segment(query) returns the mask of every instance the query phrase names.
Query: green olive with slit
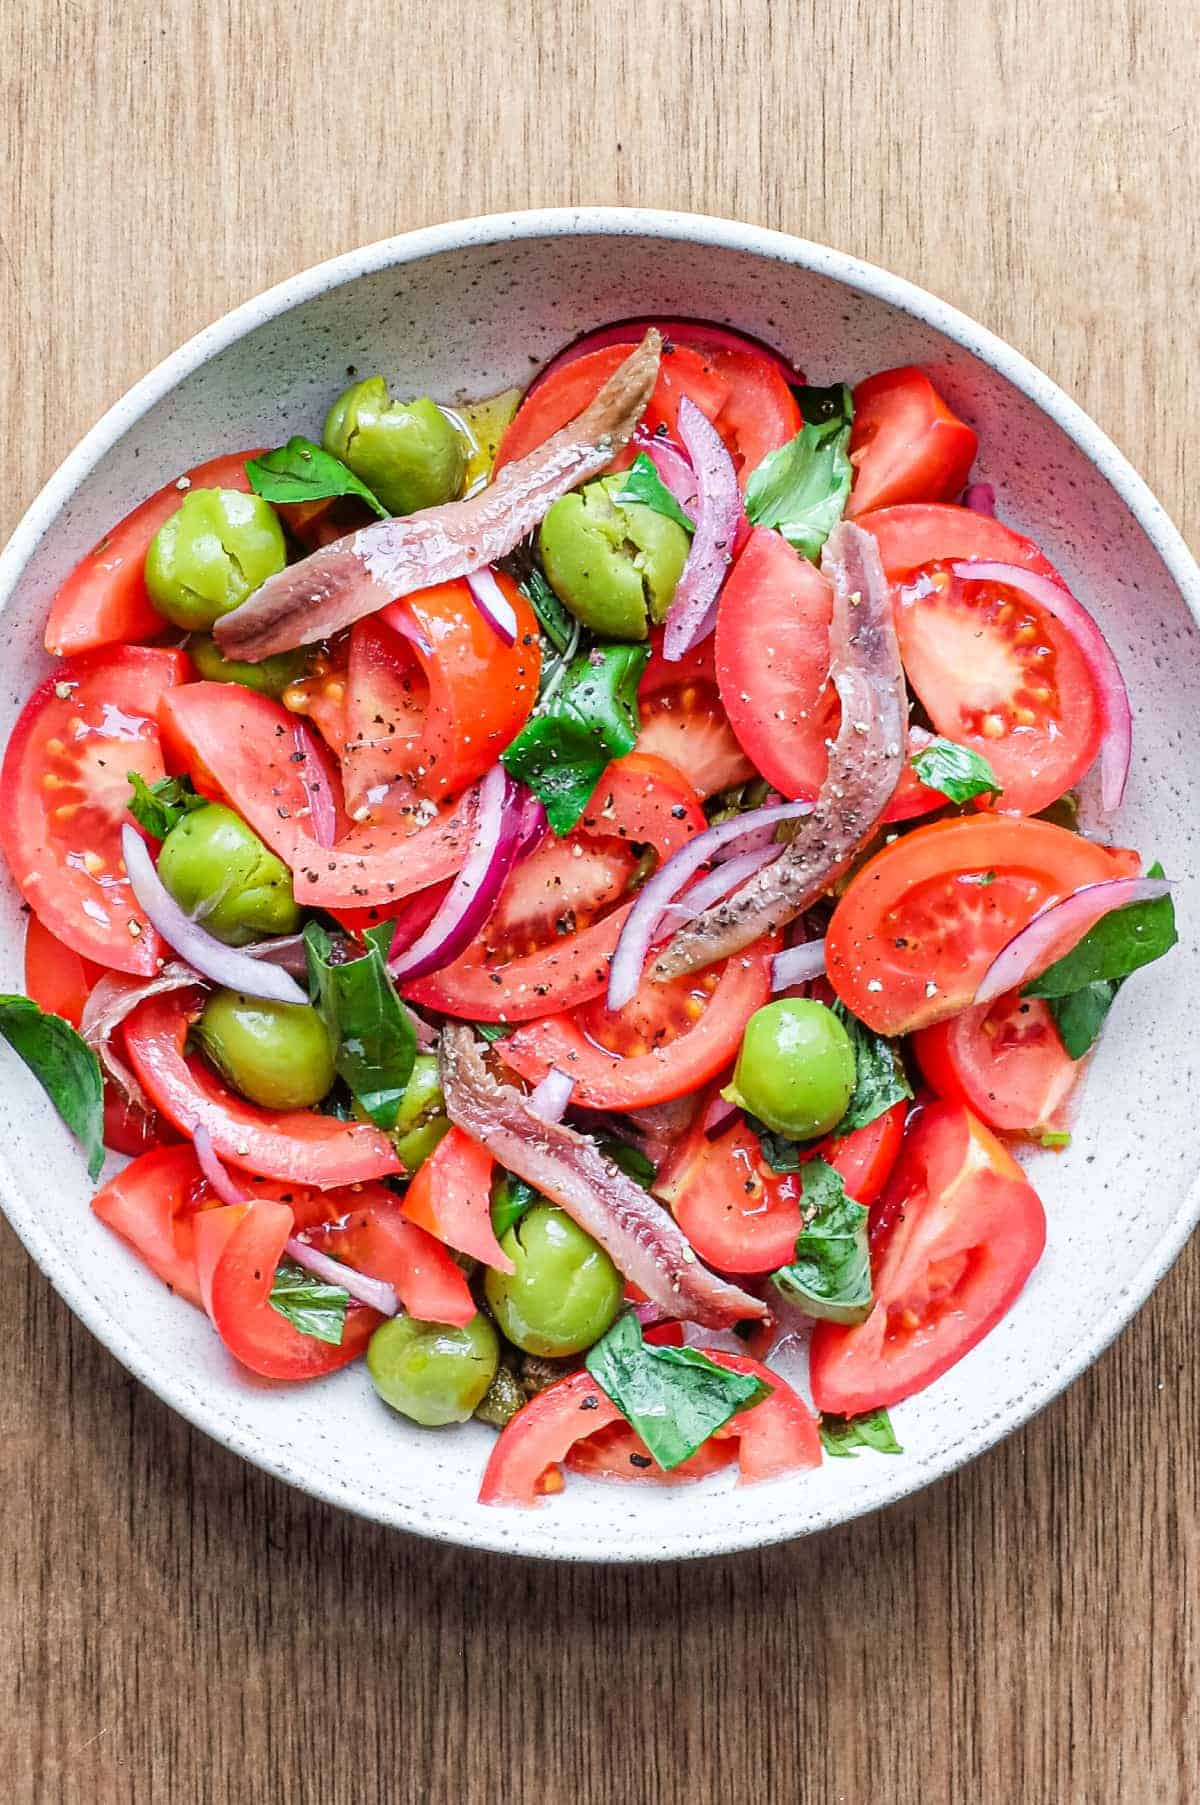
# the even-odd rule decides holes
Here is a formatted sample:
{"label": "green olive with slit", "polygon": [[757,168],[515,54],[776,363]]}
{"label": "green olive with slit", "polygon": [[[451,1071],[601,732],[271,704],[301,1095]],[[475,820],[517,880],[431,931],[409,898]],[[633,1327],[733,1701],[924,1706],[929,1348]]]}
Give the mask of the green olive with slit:
{"label": "green olive with slit", "polygon": [[830,1133],[845,1113],[856,1083],[856,1061],[852,1041],[842,1021],[823,1002],[804,998],[783,998],[757,1009],[746,1024],[732,1082],[721,1094],[759,1119],[776,1132],[802,1141]]}
{"label": "green olive with slit", "polygon": [[190,637],[187,649],[201,678],[211,681],[236,683],[277,700],[288,686],[303,676],[309,663],[309,649],[303,648],[271,656],[256,664],[227,659],[222,653],[211,635],[201,634]]}
{"label": "green olive with slit", "polygon": [[378,375],[358,381],[340,395],[328,413],[323,430],[324,449],[347,465],[393,515],[403,515],[456,499],[462,490],[466,471],[466,448],[456,428],[431,399],[422,398],[406,403],[391,399],[385,379]]}
{"label": "green olive with slit", "polygon": [[554,1359],[589,1348],[611,1325],[623,1303],[624,1281],[606,1252],[562,1210],[550,1204],[534,1204],[504,1235],[499,1244],[516,1269],[511,1276],[489,1267],[483,1280],[487,1303],[506,1338],[527,1353]]}
{"label": "green olive with slit", "polygon": [[546,576],[561,601],[581,622],[605,636],[629,640],[646,640],[650,624],[661,621],[667,613],[690,549],[690,535],[675,521],[641,503],[618,501],[624,479],[619,473],[589,484],[559,499],[548,512],[539,531],[539,545]]}
{"label": "green olive with slit", "polygon": [[203,1051],[232,1087],[249,1100],[266,1108],[285,1110],[308,1108],[325,1097],[335,1080],[334,1049],[321,1017],[313,1007],[252,998],[233,991],[221,990],[212,993],[192,1030]]}
{"label": "green olive with slit", "polygon": [[175,901],[210,933],[229,946],[241,947],[263,938],[297,931],[302,914],[294,899],[291,871],[235,812],[224,805],[213,802],[189,811],[166,835],[158,856],[158,876]]}
{"label": "green olive with slit", "polygon": [[495,1327],[481,1312],[464,1325],[455,1326],[426,1322],[401,1314],[376,1329],[367,1347],[367,1366],[377,1392],[388,1405],[411,1420],[425,1426],[435,1427],[468,1421],[488,1390],[499,1364],[500,1345]]}
{"label": "green olive with slit", "polygon": [[201,488],[188,491],[177,510],[157,530],[146,555],[144,574],[147,588],[158,613],[187,631],[204,631],[241,603],[286,564],[286,549],[282,527],[274,508],[260,496],[238,490]]}

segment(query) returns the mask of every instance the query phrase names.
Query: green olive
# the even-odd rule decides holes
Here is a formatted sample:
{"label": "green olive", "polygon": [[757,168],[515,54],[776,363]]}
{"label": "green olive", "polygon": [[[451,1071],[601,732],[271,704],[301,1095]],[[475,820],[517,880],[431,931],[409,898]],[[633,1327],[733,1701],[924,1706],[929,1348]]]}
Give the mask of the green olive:
{"label": "green olive", "polygon": [[233,609],[286,564],[286,548],[281,524],[272,506],[258,495],[234,490],[201,488],[188,491],[177,511],[162,524],[151,543],[145,561],[145,582],[158,613],[188,631],[202,631]]}
{"label": "green olive", "polygon": [[503,1237],[500,1244],[517,1269],[512,1276],[488,1268],[484,1281],[486,1300],[506,1338],[527,1353],[554,1358],[579,1352],[591,1346],[610,1326],[621,1306],[624,1282],[607,1254],[561,1210],[549,1204],[534,1204]]}
{"label": "green olive", "polygon": [[158,875],[169,893],[182,908],[224,944],[241,947],[263,937],[294,932],[300,923],[300,911],[294,900],[291,874],[286,866],[235,812],[220,803],[209,803],[188,813],[167,833],[158,856]]}
{"label": "green olive", "polygon": [[721,1094],[752,1113],[775,1131],[802,1141],[831,1132],[845,1112],[856,1083],[855,1053],[845,1026],[824,1003],[810,999],[785,998],[766,1005],[752,1014],[745,1029],[732,1084]]}
{"label": "green olive", "polygon": [[248,997],[231,991],[216,991],[211,995],[193,1029],[206,1055],[234,1088],[251,1101],[265,1107],[284,1110],[306,1108],[320,1101],[329,1091],[335,1079],[334,1050],[318,1011],[306,1004],[289,1004]]}
{"label": "green olive", "polygon": [[[450,1123],[444,1112],[444,1103],[438,1075],[438,1061],[434,1054],[417,1054],[391,1133],[394,1146],[407,1172],[415,1172],[449,1131]],[[353,1117],[365,1121],[371,1120],[365,1108],[356,1101],[351,1106]]]}
{"label": "green olive", "polygon": [[643,504],[615,501],[625,479],[619,474],[599,480],[561,498],[551,507],[540,528],[539,542],[546,575],[564,605],[586,625],[607,636],[644,641],[650,622],[660,622],[666,615],[691,545],[688,534],[674,521]]}
{"label": "green olive", "polygon": [[375,1388],[386,1403],[415,1422],[431,1427],[467,1421],[488,1391],[499,1362],[499,1341],[493,1324],[481,1313],[463,1327],[429,1323],[402,1314],[381,1325],[370,1338],[366,1361]]}
{"label": "green olive", "polygon": [[303,648],[269,657],[256,664],[225,659],[211,635],[193,635],[188,644],[187,649],[201,677],[209,681],[234,682],[276,699],[280,697],[285,689],[303,675],[309,662],[308,649]]}
{"label": "green olive", "polygon": [[461,492],[466,470],[466,450],[457,430],[431,399],[423,398],[404,403],[390,399],[386,381],[381,375],[357,381],[336,400],[325,419],[323,448],[349,466],[392,514],[403,515],[455,499]]}

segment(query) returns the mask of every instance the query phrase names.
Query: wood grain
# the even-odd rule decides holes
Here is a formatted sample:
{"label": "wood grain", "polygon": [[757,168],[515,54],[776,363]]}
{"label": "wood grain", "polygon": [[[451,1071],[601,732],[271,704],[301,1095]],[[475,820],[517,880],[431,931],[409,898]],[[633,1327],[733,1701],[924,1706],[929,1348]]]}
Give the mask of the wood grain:
{"label": "wood grain", "polygon": [[[1127,1334],[1067,1396],[1008,1444],[919,1499],[819,1540],[736,1560],[650,1571],[566,1570],[467,1555],[407,1541],[310,1504],[212,1446],[139,1389],[75,1322],[3,1230],[0,1355],[0,1766],[21,1805],[205,1805],[636,1801],[1090,1805],[1200,1797],[1196,1324],[1200,1260],[1191,1249]],[[545,202],[639,202],[733,215],[829,241],[913,277],[989,324],[1046,368],[1110,430],[1194,540],[1198,169],[1196,16],[1184,0],[841,0],[658,0],[654,6],[508,0],[160,1],[154,8],[29,0],[7,10],[0,73],[0,306],[6,466],[0,525],[6,532],[67,447],[130,382],[191,332],[268,283],[340,249],[441,218]]]}

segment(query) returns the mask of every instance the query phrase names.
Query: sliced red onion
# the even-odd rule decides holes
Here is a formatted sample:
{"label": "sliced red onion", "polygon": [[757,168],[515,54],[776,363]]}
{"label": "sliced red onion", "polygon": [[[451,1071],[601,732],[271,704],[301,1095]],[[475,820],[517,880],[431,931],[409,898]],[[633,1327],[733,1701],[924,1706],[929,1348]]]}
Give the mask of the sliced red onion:
{"label": "sliced red onion", "polygon": [[182,962],[170,962],[153,978],[145,980],[111,972],[100,978],[87,997],[81,1014],[80,1031],[85,1042],[96,1052],[108,1074],[132,1103],[149,1113],[151,1107],[134,1073],[112,1048],[112,1036],[123,1021],[147,998],[198,983],[197,974]]}
{"label": "sliced red onion", "polygon": [[312,732],[303,721],[297,720],[293,728],[296,752],[296,771],[307,800],[314,837],[321,848],[333,847],[337,837],[337,811],[322,757]]}
{"label": "sliced red onion", "polygon": [[1170,881],[1143,877],[1115,879],[1089,885],[1039,912],[1000,952],[989,967],[975,993],[975,1005],[988,1003],[1023,984],[1074,947],[1099,921],[1113,911],[1138,903],[1156,900],[1171,893]]}
{"label": "sliced red onion", "polygon": [[537,847],[544,837],[548,827],[548,820],[544,803],[531,791],[527,791],[522,801],[516,857],[522,858]]}
{"label": "sliced red onion", "polygon": [[977,482],[967,486],[962,495],[962,505],[971,510],[988,517],[994,518],[996,511],[996,493],[993,485],[985,482]]}
{"label": "sliced red onion", "polygon": [[575,1081],[556,1068],[552,1067],[529,1096],[529,1108],[544,1121],[556,1123],[561,1122],[575,1086]]}
{"label": "sliced red onion", "polygon": [[825,943],[823,938],[786,949],[775,956],[772,962],[772,991],[780,991],[824,975],[826,970]]}
{"label": "sliced red onion", "polygon": [[214,1194],[226,1205],[240,1205],[250,1201],[247,1193],[230,1174],[215,1151],[209,1130],[202,1124],[197,1124],[192,1131],[193,1146],[198,1163]]}
{"label": "sliced red onion", "polygon": [[285,1242],[285,1252],[296,1264],[327,1283],[341,1287],[353,1298],[385,1316],[395,1317],[400,1309],[396,1292],[390,1284],[368,1276],[318,1251],[294,1235]]}
{"label": "sliced red onion", "polygon": [[678,419],[680,437],[694,467],[697,484],[694,537],[667,616],[662,653],[669,662],[686,656],[715,622],[714,604],[730,566],[742,508],[736,471],[726,446],[699,407],[686,396],[680,402]]}
{"label": "sliced red onion", "polygon": [[1094,618],[1065,587],[1052,579],[1016,566],[986,560],[953,563],[952,574],[964,581],[995,581],[1022,593],[1056,619],[1073,638],[1087,664],[1099,694],[1104,731],[1100,752],[1101,805],[1107,815],[1121,806],[1131,761],[1132,718],[1128,694],[1117,661]]}
{"label": "sliced red onion", "polygon": [[515,643],[518,627],[516,612],[500,588],[493,571],[489,567],[467,575],[465,579],[477,607],[504,645],[510,646]]}
{"label": "sliced red onion", "polygon": [[632,998],[638,987],[646,958],[657,932],[663,911],[674,902],[686,883],[701,866],[712,862],[719,849],[781,822],[799,819],[811,812],[813,805],[805,800],[771,805],[750,811],[713,826],[689,841],[651,876],[638,895],[624,925],[611,961],[607,999],[608,1010],[618,1010]]}
{"label": "sliced red onion", "polygon": [[694,516],[698,487],[695,472],[685,453],[671,440],[639,426],[634,435],[632,442],[636,450],[649,458],[664,486],[690,517]]}
{"label": "sliced red onion", "polygon": [[412,980],[447,965],[468,945],[491,914],[505,880],[514,863],[520,842],[523,813],[519,789],[499,762],[489,770],[479,786],[472,849],[432,920],[414,943],[389,960],[389,970],[394,977]]}
{"label": "sliced red onion", "polygon": [[738,1112],[736,1105],[725,1098],[718,1092],[712,1098],[705,1111],[701,1126],[705,1137],[709,1139],[717,1138],[724,1130]]}
{"label": "sliced red onion", "polygon": [[782,852],[782,845],[772,839],[769,843],[716,863],[713,870],[687,889],[679,898],[663,909],[655,935],[661,936],[697,918],[705,908],[724,899],[763,866]]}
{"label": "sliced red onion", "polygon": [[166,942],[201,976],[216,985],[251,996],[286,1003],[308,1003],[307,994],[284,969],[220,942],[190,916],[172,898],[159,877],[145,843],[131,824],[124,824],[121,834],[122,855],[133,892],[148,919]]}

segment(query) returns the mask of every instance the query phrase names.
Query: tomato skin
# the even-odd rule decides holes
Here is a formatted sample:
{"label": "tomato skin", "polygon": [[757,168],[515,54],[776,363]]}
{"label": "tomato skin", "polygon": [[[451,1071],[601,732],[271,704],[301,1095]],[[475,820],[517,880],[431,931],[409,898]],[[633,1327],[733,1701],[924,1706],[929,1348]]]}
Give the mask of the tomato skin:
{"label": "tomato skin", "polygon": [[732,732],[717,686],[712,635],[705,639],[681,660],[671,663],[662,656],[662,629],[656,629],[651,638],[651,656],[638,690],[641,725],[636,750],[643,755],[655,756],[674,766],[702,799],[754,778],[758,772]]}
{"label": "tomato skin", "polygon": [[270,1178],[323,1190],[382,1177],[402,1170],[388,1136],[366,1123],[344,1122],[309,1111],[263,1110],[226,1089],[198,1055],[185,1056],[184,1047],[189,1025],[198,1008],[197,992],[182,990],[148,998],[126,1019],[125,1036],[130,1062],[151,1103],[177,1128],[189,1135],[199,1123],[208,1128],[216,1154],[226,1162]]}
{"label": "tomato skin", "polygon": [[625,1419],[585,1369],[569,1375],[530,1399],[505,1426],[492,1449],[481,1483],[478,1502],[489,1505],[531,1508],[544,1491],[561,1489],[560,1463],[577,1441]]}
{"label": "tomato skin", "polygon": [[883,1205],[889,1226],[871,1239],[876,1306],[866,1321],[851,1328],[819,1321],[811,1343],[810,1372],[813,1396],[819,1411],[850,1415],[893,1405],[925,1388],[974,1347],[1011,1307],[1044,1249],[1046,1226],[1041,1201],[1008,1152],[987,1128],[962,1106],[939,1102],[917,1114]]}
{"label": "tomato skin", "polygon": [[419,1320],[463,1325],[472,1320],[477,1311],[464,1273],[440,1240],[407,1218],[396,1195],[381,1186],[367,1185],[345,1193],[345,1212],[304,1232],[304,1239],[319,1250],[393,1286],[404,1310]]}
{"label": "tomato skin", "polygon": [[290,1207],[266,1199],[204,1211],[195,1224],[196,1265],[202,1302],[223,1343],[238,1361],[265,1378],[305,1381],[337,1370],[359,1357],[382,1318],[377,1312],[353,1304],[347,1309],[342,1343],[335,1346],[299,1332],[269,1301],[274,1275],[295,1222]]}
{"label": "tomato skin", "polygon": [[151,602],[144,580],[144,557],[159,527],[179,508],[186,487],[214,487],[247,491],[251,488],[245,470],[245,461],[262,453],[253,449],[237,454],[223,454],[195,467],[148,498],[116,524],[67,576],[52,601],[45,631],[45,648],[54,656],[68,656],[91,651],[101,646],[158,637],[166,624]]}
{"label": "tomato skin", "polygon": [[695,1126],[672,1160],[660,1172],[653,1189],[669,1205],[679,1225],[702,1260],[730,1274],[758,1274],[772,1272],[792,1258],[803,1223],[799,1174],[776,1174],[765,1164],[756,1134],[739,1114],[724,1132],[710,1139],[700,1125]]}
{"label": "tomato skin", "polygon": [[[572,874],[574,848],[645,842],[654,846],[662,863],[707,824],[698,797],[684,776],[663,761],[634,751],[609,766],[578,826],[562,843],[548,840],[512,871],[492,919],[471,947],[450,965],[402,988],[406,997],[418,1004],[472,1020],[522,1022],[577,1006],[599,995],[607,983],[609,961],[633,902],[623,903],[574,932],[549,929],[543,944],[505,958],[488,951],[501,927],[514,943],[522,938],[520,917],[510,907],[512,897],[525,894],[539,874],[544,878],[538,909],[543,916],[554,910]],[[597,868],[609,868],[608,862],[598,858]]]}
{"label": "tomato skin", "polygon": [[212,1205],[213,1199],[190,1144],[179,1144],[148,1150],[108,1181],[93,1197],[91,1207],[99,1219],[128,1242],[146,1265],[176,1293],[203,1308],[195,1261],[194,1218],[198,1210]]}
{"label": "tomato skin", "polygon": [[1117,876],[1119,865],[1108,849],[1044,821],[983,814],[924,824],[884,847],[856,874],[836,906],[826,934],[826,975],[845,1006],[877,1032],[895,1036],[946,1018],[970,1006],[990,962],[1040,909],[1086,885]]}
{"label": "tomato skin", "polygon": [[852,520],[871,510],[907,503],[952,501],[963,489],[978,447],[975,431],[953,413],[923,371],[910,365],[873,374],[854,388],[854,416],[848,453],[856,473],[846,513]]}
{"label": "tomato skin", "polygon": [[[733,1061],[749,1016],[770,997],[770,965],[777,943],[765,940],[709,970],[717,975],[714,988],[709,972],[663,984],[646,975],[633,999],[621,1010],[609,1013],[600,999],[575,1011],[525,1023],[504,1042],[503,1060],[532,1084],[540,1081],[553,1066],[574,1080],[573,1102],[590,1107],[628,1109],[664,1102],[697,1090]],[[602,1034],[633,1043],[632,1051],[610,1050],[598,1036]],[[667,1040],[670,1010],[683,1014],[676,1037]]]}
{"label": "tomato skin", "polygon": [[1068,1102],[1081,1074],[1082,1062],[1072,1061],[1065,1049],[1046,1001],[1009,992],[991,1004],[976,1007],[920,1031],[913,1037],[913,1050],[925,1079],[939,1097],[966,1105],[989,1126],[1002,1131],[1035,1135],[1066,1128]]}
{"label": "tomato skin", "polygon": [[155,712],[160,696],[184,682],[191,668],[186,652],[154,648],[123,647],[93,652],[60,664],[29,698],[12,732],[0,774],[6,805],[0,813],[0,842],[19,891],[47,929],[87,961],[137,975],[153,975],[162,955],[162,943],[137,906],[122,873],[119,829],[127,821],[128,769],[135,769],[151,784],[164,774]]}
{"label": "tomato skin", "polygon": [[574,1444],[566,1454],[563,1463],[570,1472],[601,1481],[645,1484],[672,1487],[705,1479],[733,1464],[738,1456],[738,1444],[733,1440],[710,1437],[685,1461],[670,1470],[664,1470],[655,1462],[643,1440],[627,1421],[618,1420],[596,1434],[586,1436]]}
{"label": "tomato skin", "polygon": [[516,1271],[510,1258],[504,1253],[491,1227],[490,1190],[493,1161],[486,1149],[454,1125],[414,1174],[402,1205],[405,1217],[445,1244],[509,1275]]}
{"label": "tomato skin", "polygon": [[721,697],[733,732],[758,771],[787,798],[811,799],[817,794],[828,765],[827,739],[837,732],[838,705],[828,680],[832,590],[826,578],[773,530],[753,529],[721,592],[715,634],[716,673]]}
{"label": "tomato skin", "polygon": [[868,1206],[875,1202],[888,1182],[901,1150],[909,1108],[908,1103],[902,1099],[866,1125],[841,1137],[830,1136],[813,1149],[814,1157],[822,1157],[839,1173],[848,1194],[860,1204]]}
{"label": "tomato skin", "polygon": [[158,1112],[148,1112],[124,1096],[115,1083],[106,1083],[104,1093],[103,1143],[108,1150],[135,1157],[150,1150],[177,1143],[179,1136]]}
{"label": "tomato skin", "polygon": [[24,987],[26,992],[44,1011],[58,1015],[78,1029],[87,997],[104,969],[85,959],[49,931],[35,913],[28,916],[24,954]]}
{"label": "tomato skin", "polygon": [[884,570],[890,582],[897,583],[928,564],[972,559],[1015,564],[1063,583],[1057,570],[1034,543],[1011,530],[996,519],[955,504],[914,503],[875,510],[861,517],[860,524],[876,538]]}
{"label": "tomato skin", "polygon": [[736,1439],[738,1447],[739,1486],[762,1482],[794,1471],[819,1467],[823,1459],[818,1423],[800,1396],[780,1375],[749,1356],[712,1347],[699,1348],[717,1365],[741,1374],[755,1376],[771,1387],[771,1395],[749,1409],[738,1412],[716,1435]]}

